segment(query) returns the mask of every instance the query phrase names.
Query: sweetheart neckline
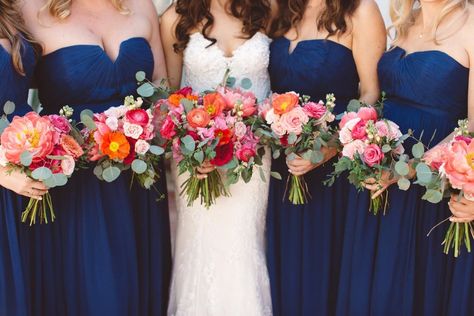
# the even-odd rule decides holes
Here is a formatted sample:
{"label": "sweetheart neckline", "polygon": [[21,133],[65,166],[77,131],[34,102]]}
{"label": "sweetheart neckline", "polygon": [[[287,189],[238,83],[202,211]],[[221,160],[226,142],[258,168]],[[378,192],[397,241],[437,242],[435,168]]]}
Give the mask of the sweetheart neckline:
{"label": "sweetheart neckline", "polygon": [[107,52],[101,45],[97,44],[76,44],[62,47],[42,56],[43,60],[44,59],[70,49],[83,47],[87,47],[99,49],[107,58],[112,64],[116,64],[119,59],[121,55],[123,46],[127,43],[129,42],[138,40],[143,41],[149,45],[148,40],[143,37],[131,37],[120,42],[118,50],[118,54],[116,58],[112,59],[107,53]]}
{"label": "sweetheart neckline", "polygon": [[457,60],[446,52],[439,50],[428,50],[416,51],[408,53],[405,49],[399,46],[396,46],[391,50],[398,49],[404,54],[400,57],[403,59],[411,57],[409,56],[424,55],[422,54],[436,53],[438,54],[446,57],[453,62],[462,68],[466,70],[470,70],[468,69],[470,68],[463,65]]}
{"label": "sweetheart neckline", "polygon": [[352,54],[352,49],[342,44],[335,41],[323,38],[307,39],[305,39],[298,41],[294,48],[293,47],[291,53],[289,49],[291,45],[292,42],[293,41],[286,37],[287,36],[283,36],[280,38],[284,40],[288,43],[288,47],[287,52],[289,56],[293,55],[293,54],[297,49],[300,45],[304,45],[305,43],[318,42],[327,43],[337,46],[335,47],[340,47],[344,49]]}

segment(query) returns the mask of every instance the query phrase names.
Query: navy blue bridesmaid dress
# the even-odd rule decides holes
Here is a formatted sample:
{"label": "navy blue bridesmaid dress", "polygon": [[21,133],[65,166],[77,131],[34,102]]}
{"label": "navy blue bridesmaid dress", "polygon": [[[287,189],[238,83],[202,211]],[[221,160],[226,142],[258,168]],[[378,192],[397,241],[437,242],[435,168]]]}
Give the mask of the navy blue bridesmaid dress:
{"label": "navy blue bridesmaid dress", "polygon": [[[267,220],[268,264],[272,290],[272,297],[275,315],[330,315],[334,313],[335,293],[339,272],[339,261],[343,227],[345,220],[347,181],[341,178],[331,187],[326,187],[322,183],[331,171],[332,160],[304,175],[312,197],[306,205],[292,205],[285,196],[286,179],[289,175],[285,157],[281,158],[273,162],[272,170],[280,173],[284,180],[271,179]],[[359,79],[354,59],[350,49],[333,41],[318,39],[300,41],[293,52],[289,52],[290,42],[287,38],[282,37],[274,40],[271,46],[270,64],[269,69],[271,78],[272,90],[279,93],[291,91],[310,96],[315,101],[324,100],[327,93],[334,93],[336,97],[336,113],[343,112],[351,99],[358,98],[358,87]]]}
{"label": "navy blue bridesmaid dress", "polygon": [[[443,224],[426,237],[431,228],[448,217],[450,213],[446,202],[435,205],[421,200],[422,190],[415,185],[407,192],[400,191],[395,185],[389,189],[389,204],[386,215],[373,216],[367,212],[369,197],[367,192],[349,194],[348,218],[346,225],[337,311],[339,315],[472,315],[474,311],[474,262],[473,254],[464,253],[457,259],[443,253],[442,241],[449,223]],[[457,125],[457,120],[467,117],[467,103],[469,70],[445,53],[438,51],[425,51],[408,54],[401,47],[395,47],[384,54],[379,63],[379,78],[382,91],[388,93],[383,115],[398,124],[405,133],[410,128],[414,130],[417,137],[424,130],[423,142],[428,143],[432,135],[436,131],[432,144],[437,144],[452,132]],[[406,150],[410,153],[413,140],[405,144]]]}
{"label": "navy blue bridesmaid dress", "polygon": [[[0,186],[0,315],[15,315],[20,316],[29,315],[29,283],[24,269],[23,260],[23,252],[22,241],[24,237],[20,218],[24,205],[22,197]],[[28,93],[35,63],[35,54],[33,48],[25,42],[21,52],[24,71],[26,75],[21,75],[15,70],[10,53],[0,45],[0,72],[1,76],[0,93],[0,109],[3,109],[3,105],[8,101],[14,102],[16,107],[14,113],[8,117],[11,121],[14,115],[22,115],[31,110],[31,108],[28,104]]]}
{"label": "navy blue bridesmaid dress", "polygon": [[[130,188],[130,178],[124,175],[113,183],[100,182],[90,170],[82,170],[73,175],[67,186],[53,189],[51,193],[57,217],[53,224],[32,227],[34,231],[31,241],[35,246],[30,252],[31,273],[35,311],[40,315],[86,315],[90,316],[115,315],[166,315],[171,264],[169,217],[166,199],[156,202],[159,193],[142,189],[137,185]],[[136,94],[135,72],[143,70],[152,79],[154,60],[149,43],[143,38],[136,37],[123,41],[120,46],[119,56],[114,62],[101,47],[94,45],[75,45],[59,49],[42,57],[36,70],[40,99],[46,113],[57,113],[65,104],[74,108],[76,118],[84,108],[96,112],[102,112],[109,107],[121,105],[125,96]],[[157,186],[161,194],[166,193],[165,176],[163,172]]]}

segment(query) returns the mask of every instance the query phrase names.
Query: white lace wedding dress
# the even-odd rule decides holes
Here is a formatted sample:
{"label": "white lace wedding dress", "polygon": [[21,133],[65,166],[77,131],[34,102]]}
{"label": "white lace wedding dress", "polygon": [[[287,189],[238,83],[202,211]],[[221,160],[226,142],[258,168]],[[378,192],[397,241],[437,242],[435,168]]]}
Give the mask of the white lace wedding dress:
{"label": "white lace wedding dress", "polygon": [[[220,197],[210,209],[203,208],[197,199],[192,207],[188,207],[185,198],[177,197],[178,219],[174,257],[174,263],[168,315],[175,316],[225,316],[242,315],[249,316],[272,315],[270,288],[265,256],[265,242],[264,238],[266,211],[270,176],[270,156],[267,151],[263,165],[266,181],[262,181],[257,170],[249,183],[239,182],[230,187],[231,197]],[[235,79],[237,87],[243,78],[251,79],[252,85],[251,89],[260,101],[269,95],[270,85],[267,69],[269,58],[269,47],[270,39],[262,33],[257,33],[234,51],[232,57],[227,57],[217,44],[207,47],[211,43],[200,33],[193,33],[184,52],[184,69],[183,86],[190,86],[196,91],[202,91],[214,88],[221,83],[227,68]],[[177,193],[181,184],[189,176],[185,174],[176,178],[176,166],[173,170]]]}

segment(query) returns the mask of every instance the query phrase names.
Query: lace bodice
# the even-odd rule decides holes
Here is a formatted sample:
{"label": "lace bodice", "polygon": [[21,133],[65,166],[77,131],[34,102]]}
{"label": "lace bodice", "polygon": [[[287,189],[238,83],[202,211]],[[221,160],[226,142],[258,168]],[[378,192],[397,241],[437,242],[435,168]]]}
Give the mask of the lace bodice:
{"label": "lace bodice", "polygon": [[243,79],[250,79],[252,85],[250,89],[260,101],[268,96],[270,91],[270,83],[268,71],[269,57],[269,45],[271,40],[264,33],[258,32],[232,52],[232,56],[226,57],[224,52],[219,48],[218,43],[210,46],[211,42],[205,38],[201,33],[198,32],[191,35],[188,45],[184,52],[184,68],[183,86],[192,86],[195,90],[202,91],[212,89],[222,83],[227,69],[230,69],[230,76],[236,78],[236,87],[240,87]]}

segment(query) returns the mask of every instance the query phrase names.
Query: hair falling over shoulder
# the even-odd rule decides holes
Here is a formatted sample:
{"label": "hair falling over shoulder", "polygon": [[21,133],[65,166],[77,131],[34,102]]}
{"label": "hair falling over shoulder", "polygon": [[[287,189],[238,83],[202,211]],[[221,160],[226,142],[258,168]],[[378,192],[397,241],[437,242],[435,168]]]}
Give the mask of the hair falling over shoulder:
{"label": "hair falling over shoulder", "polygon": [[[175,30],[175,34],[177,41],[174,45],[175,52],[179,53],[184,50],[189,40],[191,32],[198,28],[205,38],[211,41],[211,45],[217,41],[210,37],[209,33],[214,23],[214,18],[210,10],[211,0],[177,0],[175,6],[176,12],[179,16]],[[230,0],[227,9],[229,14],[242,21],[243,25],[242,33],[248,38],[252,37],[256,33],[265,29],[269,22],[271,14],[270,0]]]}

